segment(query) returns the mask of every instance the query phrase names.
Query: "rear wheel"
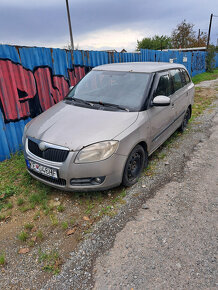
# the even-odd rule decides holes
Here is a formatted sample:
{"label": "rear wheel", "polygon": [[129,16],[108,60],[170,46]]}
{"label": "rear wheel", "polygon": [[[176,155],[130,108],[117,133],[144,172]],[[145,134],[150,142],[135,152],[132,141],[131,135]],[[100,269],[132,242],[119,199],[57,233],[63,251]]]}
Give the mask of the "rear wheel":
{"label": "rear wheel", "polygon": [[179,127],[179,131],[182,132],[184,132],[187,127],[188,122],[191,116],[191,112],[190,108],[188,108],[184,116],[181,126]]}
{"label": "rear wheel", "polygon": [[148,158],[147,152],[145,152],[145,151],[141,145],[137,145],[131,152],[127,160],[124,170],[122,184],[125,186],[130,186],[136,183],[137,182],[140,175],[144,168],[147,166]]}

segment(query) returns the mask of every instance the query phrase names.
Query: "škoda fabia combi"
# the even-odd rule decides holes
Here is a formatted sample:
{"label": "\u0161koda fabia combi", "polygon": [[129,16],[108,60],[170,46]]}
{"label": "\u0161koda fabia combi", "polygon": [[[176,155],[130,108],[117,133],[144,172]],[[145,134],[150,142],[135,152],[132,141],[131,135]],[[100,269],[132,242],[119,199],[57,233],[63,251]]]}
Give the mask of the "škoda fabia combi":
{"label": "\u0161koda fabia combi", "polygon": [[42,182],[60,189],[71,190],[98,190],[107,189],[119,185],[130,186],[136,183],[142,171],[147,165],[149,156],[177,129],[184,130],[191,115],[194,95],[194,86],[185,67],[179,64],[139,62],[137,63],[121,63],[104,65],[93,68],[76,86],[71,89],[65,99],[29,122],[25,128],[23,138],[24,152],[28,170],[31,175]]}

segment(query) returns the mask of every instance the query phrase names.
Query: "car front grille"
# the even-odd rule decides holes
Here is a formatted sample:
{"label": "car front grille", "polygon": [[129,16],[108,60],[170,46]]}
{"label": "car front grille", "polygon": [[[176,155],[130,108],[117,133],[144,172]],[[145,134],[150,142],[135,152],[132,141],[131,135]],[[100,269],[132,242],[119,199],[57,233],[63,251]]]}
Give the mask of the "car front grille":
{"label": "car front grille", "polygon": [[69,153],[69,151],[67,150],[52,148],[48,148],[44,151],[41,151],[37,143],[29,139],[28,140],[28,148],[31,153],[39,157],[50,161],[57,162],[64,162],[66,159]]}
{"label": "car front grille", "polygon": [[66,181],[65,179],[57,178],[59,179],[54,179],[50,177],[46,176],[45,176],[30,169],[28,169],[28,171],[37,177],[41,179],[52,183],[55,184],[63,186],[66,186]]}

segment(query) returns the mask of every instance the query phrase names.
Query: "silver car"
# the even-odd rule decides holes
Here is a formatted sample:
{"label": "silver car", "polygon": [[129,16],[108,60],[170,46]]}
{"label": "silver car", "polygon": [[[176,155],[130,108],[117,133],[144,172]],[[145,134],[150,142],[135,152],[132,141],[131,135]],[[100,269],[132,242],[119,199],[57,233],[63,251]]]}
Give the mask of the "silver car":
{"label": "silver car", "polygon": [[73,88],[69,92],[65,99],[29,122],[25,128],[23,137],[24,153],[28,172],[35,178],[46,184],[62,189],[72,191],[102,190],[114,187],[119,185],[130,186],[136,183],[142,171],[147,165],[149,156],[177,129],[184,130],[191,115],[194,96],[194,86],[185,67],[179,64],[147,62],[122,63],[102,65],[94,68]]}

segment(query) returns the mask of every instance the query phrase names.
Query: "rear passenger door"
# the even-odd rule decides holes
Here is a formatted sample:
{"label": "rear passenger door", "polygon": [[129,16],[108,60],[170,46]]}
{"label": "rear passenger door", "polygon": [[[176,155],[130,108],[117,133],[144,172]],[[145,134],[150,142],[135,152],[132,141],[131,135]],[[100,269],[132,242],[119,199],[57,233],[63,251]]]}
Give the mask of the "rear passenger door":
{"label": "rear passenger door", "polygon": [[180,69],[173,69],[169,71],[170,73],[172,84],[173,89],[171,97],[172,106],[174,109],[175,114],[174,125],[174,130],[176,130],[180,125],[183,119],[186,109],[187,111],[188,103],[188,91],[186,87],[186,84],[185,77]]}

